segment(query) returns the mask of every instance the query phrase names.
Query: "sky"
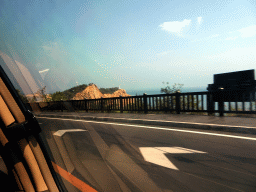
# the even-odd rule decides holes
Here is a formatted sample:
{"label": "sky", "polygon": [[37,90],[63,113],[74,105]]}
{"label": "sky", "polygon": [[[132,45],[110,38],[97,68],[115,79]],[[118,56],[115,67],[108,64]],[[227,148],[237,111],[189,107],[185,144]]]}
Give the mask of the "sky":
{"label": "sky", "polygon": [[193,0],[151,1],[123,0],[109,1],[104,0],[92,1],[77,1],[51,0],[39,1],[35,0],[27,1],[14,1],[2,0],[0,4],[0,35],[4,44],[0,47],[1,51],[28,69],[40,86],[46,85],[50,91],[64,90],[76,85],[94,83],[101,87],[119,87],[129,90],[152,89],[159,89],[163,86],[162,82],[179,83],[187,87],[205,87],[213,82],[213,74],[244,70],[255,69],[256,55],[256,4],[254,0],[221,0],[211,1]]}

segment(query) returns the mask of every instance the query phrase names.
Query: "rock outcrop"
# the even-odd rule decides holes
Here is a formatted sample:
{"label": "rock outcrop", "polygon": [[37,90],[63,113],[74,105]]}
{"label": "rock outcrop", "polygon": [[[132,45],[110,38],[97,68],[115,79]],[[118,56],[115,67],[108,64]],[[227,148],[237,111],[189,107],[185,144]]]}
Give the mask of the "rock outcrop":
{"label": "rock outcrop", "polygon": [[91,85],[87,87],[83,91],[76,94],[73,98],[73,100],[77,100],[90,99],[97,99],[103,97],[103,95],[100,91],[97,86],[93,84],[94,85]]}
{"label": "rock outcrop", "polygon": [[95,84],[89,86],[81,92],[78,93],[71,99],[75,100],[92,99],[104,98],[119,97],[121,94],[123,97],[127,97],[132,95],[127,94],[125,90],[124,89],[120,89],[116,91],[112,94],[102,94],[99,89]]}
{"label": "rock outcrop", "polygon": [[115,97],[119,97],[121,95],[124,97],[132,96],[128,94],[127,95],[126,90],[122,89],[120,89],[116,91],[112,94],[104,94],[105,99],[106,98]]}

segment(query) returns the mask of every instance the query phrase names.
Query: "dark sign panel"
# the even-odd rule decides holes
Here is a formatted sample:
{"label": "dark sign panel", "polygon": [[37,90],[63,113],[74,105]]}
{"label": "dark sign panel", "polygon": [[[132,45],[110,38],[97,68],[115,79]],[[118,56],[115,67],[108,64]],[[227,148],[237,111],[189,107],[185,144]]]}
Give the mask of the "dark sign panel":
{"label": "dark sign panel", "polygon": [[243,71],[233,72],[228,73],[216,74],[214,76],[214,84],[232,85],[247,84],[253,83],[255,80],[254,74],[254,70],[247,70]]}
{"label": "dark sign panel", "polygon": [[209,84],[207,90],[211,92],[212,92],[214,101],[227,101],[225,102],[231,101],[229,102],[236,101],[250,101],[254,100],[255,96],[252,95],[252,91],[255,90],[256,84],[255,78],[255,74],[254,70],[247,70],[243,71],[240,71],[227,73],[217,74],[214,75],[214,84]]}

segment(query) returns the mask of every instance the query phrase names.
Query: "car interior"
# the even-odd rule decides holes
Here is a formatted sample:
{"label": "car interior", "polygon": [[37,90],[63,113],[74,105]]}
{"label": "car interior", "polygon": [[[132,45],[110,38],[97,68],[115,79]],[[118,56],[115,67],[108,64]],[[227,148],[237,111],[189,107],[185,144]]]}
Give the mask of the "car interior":
{"label": "car interior", "polygon": [[29,192],[38,191],[43,192],[47,191],[51,192],[59,191],[63,191],[62,187],[58,182],[58,177],[54,170],[53,166],[40,137],[40,127],[34,116],[25,106],[20,99],[10,80],[8,78],[1,66],[0,68],[0,127],[1,125],[0,134],[0,144],[1,150],[0,167],[1,187],[10,191],[24,191]]}

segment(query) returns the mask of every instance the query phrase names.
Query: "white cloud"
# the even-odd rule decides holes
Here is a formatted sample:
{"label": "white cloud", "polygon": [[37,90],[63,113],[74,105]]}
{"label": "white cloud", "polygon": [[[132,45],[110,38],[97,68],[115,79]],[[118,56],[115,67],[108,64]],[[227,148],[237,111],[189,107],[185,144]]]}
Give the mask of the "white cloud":
{"label": "white cloud", "polygon": [[234,40],[238,38],[239,37],[245,38],[250,37],[252,37],[256,35],[256,25],[252,25],[252,26],[247,27],[239,29],[240,30],[234,31],[230,31],[229,34],[233,34],[233,36],[229,37],[228,37],[224,40]]}
{"label": "white cloud", "polygon": [[241,28],[243,29],[237,30],[241,33],[241,37],[245,38],[248,37],[252,37],[256,35],[256,25],[253,25],[245,28]]}
{"label": "white cloud", "polygon": [[215,62],[224,63],[222,64],[229,67],[231,66],[237,69],[241,69],[245,67],[245,66],[248,68],[255,68],[256,52],[255,53],[256,45],[255,47],[241,48],[237,48],[231,49],[225,52],[219,53],[214,55],[208,56],[208,58],[211,62]]}
{"label": "white cloud", "polygon": [[158,52],[157,56],[163,56],[168,54],[168,52],[166,51],[163,52],[159,53]]}
{"label": "white cloud", "polygon": [[197,17],[197,21],[199,25],[202,23],[202,17]]}
{"label": "white cloud", "polygon": [[216,35],[212,35],[208,37],[200,39],[196,39],[190,42],[196,42],[209,40],[213,38],[215,38],[221,35],[217,34],[214,34]]}
{"label": "white cloud", "polygon": [[184,19],[182,22],[178,21],[164,22],[164,23],[160,25],[161,29],[169,32],[176,33],[177,35],[181,35],[182,30],[191,23],[191,20]]}
{"label": "white cloud", "polygon": [[214,38],[219,36],[219,34],[216,34],[209,37],[210,38]]}
{"label": "white cloud", "polygon": [[169,55],[174,51],[167,50],[169,51],[165,51],[163,52],[157,53],[157,56],[161,56],[159,57]]}
{"label": "white cloud", "polygon": [[237,36],[233,37],[229,37],[224,40],[234,40],[238,38]]}

